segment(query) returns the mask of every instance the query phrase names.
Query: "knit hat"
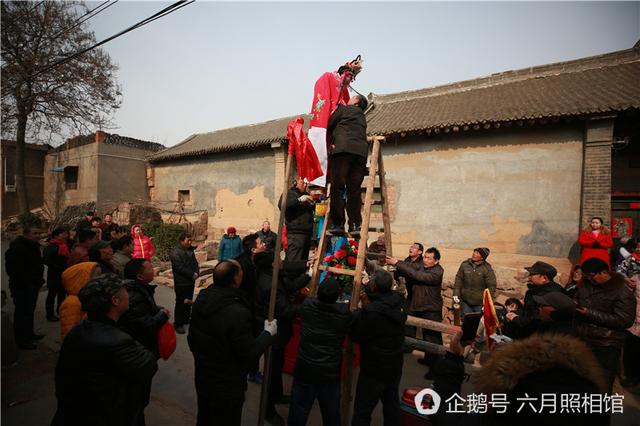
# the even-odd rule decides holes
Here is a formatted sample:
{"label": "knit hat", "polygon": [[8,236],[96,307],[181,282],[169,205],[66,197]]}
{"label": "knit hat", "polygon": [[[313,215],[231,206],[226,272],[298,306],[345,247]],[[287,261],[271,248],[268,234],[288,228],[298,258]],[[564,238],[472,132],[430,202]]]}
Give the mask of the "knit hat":
{"label": "knit hat", "polygon": [[488,257],[490,253],[490,249],[485,247],[481,247],[479,248],[475,248],[474,251],[476,251],[480,254],[484,261]]}
{"label": "knit hat", "polygon": [[331,277],[327,277],[319,286],[317,295],[319,300],[326,303],[335,303],[341,293],[342,289],[339,283],[335,278]]}
{"label": "knit hat", "polygon": [[226,233],[228,234],[232,233],[236,233],[236,228],[232,226],[231,226],[227,228]]}

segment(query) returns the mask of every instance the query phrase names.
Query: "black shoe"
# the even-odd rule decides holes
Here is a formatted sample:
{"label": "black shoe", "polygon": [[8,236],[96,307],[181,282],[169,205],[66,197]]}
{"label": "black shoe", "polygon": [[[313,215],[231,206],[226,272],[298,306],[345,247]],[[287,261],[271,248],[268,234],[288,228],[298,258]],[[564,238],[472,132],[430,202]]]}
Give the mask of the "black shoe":
{"label": "black shoe", "polygon": [[47,321],[52,322],[57,322],[59,321],[59,317],[54,314],[49,314],[51,315],[47,315]]}
{"label": "black shoe", "polygon": [[32,342],[17,342],[17,346],[21,349],[26,350],[33,350],[37,349],[37,345]]}
{"label": "black shoe", "polygon": [[359,237],[361,233],[361,227],[362,226],[353,224],[354,225],[350,225],[349,230],[349,234],[354,237]]}
{"label": "black shoe", "polygon": [[40,340],[44,338],[45,336],[45,335],[34,333],[30,336],[31,341],[32,340]]}
{"label": "black shoe", "polygon": [[345,234],[344,225],[340,226],[335,226],[331,227],[328,231],[329,234],[334,235],[343,235]]}
{"label": "black shoe", "polygon": [[620,385],[627,388],[636,386],[639,382],[637,378],[625,376],[620,379]]}
{"label": "black shoe", "polygon": [[291,399],[290,395],[281,395],[281,396],[275,399],[275,404],[290,404],[291,400]]}
{"label": "black shoe", "polygon": [[186,332],[183,325],[176,325],[175,328],[176,333],[179,334],[185,334]]}

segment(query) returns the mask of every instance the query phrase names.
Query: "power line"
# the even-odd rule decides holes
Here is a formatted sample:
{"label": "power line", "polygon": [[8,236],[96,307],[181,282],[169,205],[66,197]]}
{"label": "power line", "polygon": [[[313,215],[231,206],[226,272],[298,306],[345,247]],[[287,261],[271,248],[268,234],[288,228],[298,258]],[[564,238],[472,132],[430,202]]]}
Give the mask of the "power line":
{"label": "power line", "polygon": [[95,8],[90,10],[78,19],[75,24],[66,29],[61,31],[55,35],[50,39],[50,42],[57,40],[61,36],[67,33],[81,24],[92,18],[96,16],[105,10],[117,3],[120,0],[116,0],[110,3],[110,0],[106,0],[106,1]]}

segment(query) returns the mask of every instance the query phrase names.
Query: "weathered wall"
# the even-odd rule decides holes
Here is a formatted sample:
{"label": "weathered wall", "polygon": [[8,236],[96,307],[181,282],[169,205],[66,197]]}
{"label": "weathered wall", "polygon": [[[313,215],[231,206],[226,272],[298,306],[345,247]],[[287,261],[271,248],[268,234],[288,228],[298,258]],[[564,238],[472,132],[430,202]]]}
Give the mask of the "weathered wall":
{"label": "weathered wall", "polygon": [[[78,204],[97,200],[98,180],[98,144],[94,143],[57,152],[53,152],[47,155],[45,161],[45,190],[44,200],[46,205],[54,212],[61,212],[66,206]],[[77,190],[65,190],[64,173],[52,171],[55,167],[78,166],[78,179]]]}
{"label": "weathered wall", "polygon": [[492,132],[453,134],[424,138],[403,139],[385,144],[383,149],[387,179],[391,191],[393,242],[409,244],[414,241],[446,248],[467,249],[479,246],[488,246],[493,252],[560,257],[566,257],[576,240],[579,227],[583,138],[582,128],[565,126],[545,126],[538,129],[504,129]]}
{"label": "weathered wall", "polygon": [[[27,189],[28,203],[30,209],[41,207],[43,205],[44,183],[44,177],[43,177],[45,157],[47,153],[46,149],[38,148],[32,148],[29,143],[25,148],[25,177]],[[18,198],[16,192],[5,192],[5,175],[9,177],[9,182],[15,184],[15,143],[11,142],[2,142],[2,159],[1,163],[2,171],[0,174],[2,181],[0,188],[2,195],[2,214],[4,218],[19,213]]]}
{"label": "weathered wall", "polygon": [[191,159],[154,164],[154,188],[152,202],[157,206],[167,210],[173,210],[176,205],[178,190],[190,190],[191,201],[184,210],[208,210],[209,239],[219,238],[223,230],[232,224],[242,234],[249,230],[258,230],[264,220],[274,220],[274,186],[275,164],[273,151],[269,148],[247,152],[240,152],[207,156],[203,158]]}
{"label": "weathered wall", "polygon": [[149,200],[146,176],[146,157],[150,152],[125,146],[99,143],[98,147],[100,156],[98,173],[97,209],[99,216],[114,209],[122,202],[130,202],[136,204],[146,205]]}

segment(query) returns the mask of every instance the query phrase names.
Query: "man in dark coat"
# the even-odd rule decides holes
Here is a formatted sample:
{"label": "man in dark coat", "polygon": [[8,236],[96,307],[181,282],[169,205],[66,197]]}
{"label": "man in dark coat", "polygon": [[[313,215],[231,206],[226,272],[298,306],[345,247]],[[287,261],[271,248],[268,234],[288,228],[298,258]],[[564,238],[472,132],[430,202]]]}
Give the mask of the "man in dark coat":
{"label": "man in dark coat", "polygon": [[98,240],[90,247],[89,252],[89,261],[97,262],[102,274],[111,273],[117,273],[111,263],[114,254],[113,249],[110,243],[102,240]]}
{"label": "man in dark coat", "polygon": [[[423,256],[424,248],[422,244],[415,241],[409,248],[409,255],[404,259],[403,263],[415,270],[419,270],[423,268]],[[416,283],[416,279],[397,269],[395,270],[395,278],[400,281],[401,278],[404,283],[407,293],[405,301],[405,311],[409,312],[412,302],[413,288]],[[415,327],[407,326],[405,332],[406,336],[414,338],[416,337],[416,331]],[[389,257],[385,259],[385,263],[395,262],[396,260]],[[412,348],[406,347],[405,352],[412,353]]]}
{"label": "man in dark coat", "polygon": [[351,334],[353,341],[361,344],[361,362],[355,398],[352,426],[371,425],[371,414],[378,402],[382,401],[385,424],[400,425],[400,407],[398,393],[399,383],[402,375],[404,332],[404,327],[407,317],[403,308],[404,300],[400,295],[392,291],[393,280],[391,275],[383,270],[377,270],[372,276],[371,280],[365,288],[365,294],[362,298],[363,308],[355,313]]}
{"label": "man in dark coat", "polygon": [[[156,286],[151,284],[155,275],[151,262],[144,259],[133,259],[125,265],[124,276],[127,280],[125,285],[129,298],[129,309],[119,320],[118,325],[140,343],[158,359],[159,355],[158,340],[158,331],[169,319],[169,312],[155,304],[154,295]],[[140,394],[141,399],[138,405],[139,411],[137,417],[139,421],[138,425],[145,425],[144,409],[149,404],[152,380],[141,384]]]}
{"label": "man in dark coat", "polygon": [[157,370],[157,364],[155,356],[129,335],[117,327],[116,323],[128,309],[128,294],[121,279],[114,274],[105,274],[93,280],[80,290],[79,295],[83,311],[87,312],[88,319],[83,321],[74,327],[65,338],[61,348],[55,375],[56,395],[59,403],[51,426],[127,426],[140,424],[139,407],[141,385],[150,381]]}
{"label": "man in dark coat", "polygon": [[563,293],[563,287],[553,281],[558,272],[552,265],[539,261],[530,266],[525,268],[529,274],[528,279],[528,291],[525,293],[523,315],[518,315],[514,312],[507,313],[506,317],[509,321],[504,330],[504,334],[512,338],[517,339],[527,337],[545,326],[539,317],[539,304],[536,299],[536,296],[543,296],[553,292],[558,292]]}
{"label": "man in dark coat", "polygon": [[[422,267],[416,269],[413,264],[406,262],[398,262],[397,259],[389,258],[389,263],[395,265],[398,272],[413,280],[411,303],[409,307],[409,311],[411,315],[433,321],[442,322],[442,311],[443,307],[442,292],[442,283],[444,272],[443,268],[439,263],[441,255],[437,248],[433,247],[426,250],[422,259]],[[441,332],[426,329],[422,329],[423,339],[428,342],[440,345],[443,343]],[[437,358],[434,354],[425,353],[425,357],[418,361],[432,368]],[[427,378],[430,378],[430,373],[427,373]]]}
{"label": "man in dark coat", "polygon": [[350,98],[348,105],[339,105],[337,109],[331,116],[328,123],[327,133],[331,136],[331,143],[329,153],[329,164],[331,188],[331,209],[332,233],[339,234],[344,232],[345,216],[345,202],[343,193],[346,189],[347,200],[346,207],[349,220],[349,231],[352,236],[359,236],[362,219],[361,214],[361,185],[365,175],[368,150],[366,131],[367,125],[364,112],[368,104],[366,98],[360,94]]}
{"label": "man in dark coat", "polygon": [[62,274],[67,267],[70,251],[67,241],[69,237],[69,231],[67,227],[62,226],[53,230],[48,245],[43,248],[43,260],[47,267],[47,282],[48,292],[45,304],[47,320],[53,322],[60,321],[56,314],[59,310],[59,308],[64,299],[66,294],[62,284]]}
{"label": "man in dark coat", "polygon": [[14,331],[17,344],[21,349],[36,349],[36,345],[32,341],[40,339],[44,336],[34,333],[34,312],[36,307],[39,290],[44,283],[43,275],[44,267],[40,244],[41,230],[35,226],[25,226],[23,234],[10,243],[9,248],[5,254],[5,265],[9,280],[9,288],[15,305],[14,318]]}
{"label": "man in dark coat", "polygon": [[[306,191],[307,185],[303,178],[298,177],[288,192],[286,202],[284,207],[288,246],[286,250],[286,260],[291,261],[304,260],[308,260],[314,221],[314,199]],[[282,211],[282,198],[279,201],[279,207]]]}
{"label": "man in dark coat", "polygon": [[194,297],[195,281],[199,274],[199,266],[195,257],[194,251],[190,234],[184,233],[180,235],[178,244],[173,250],[170,255],[174,280],[174,289],[176,296],[174,318],[174,323],[177,334],[185,334],[184,325],[190,322],[191,307],[190,302]]}
{"label": "man in dark coat", "polygon": [[352,319],[352,315],[347,304],[335,303],[343,287],[334,278],[328,277],[319,286],[317,299],[307,298],[300,309],[301,325],[300,339],[295,367],[288,421],[288,426],[301,426],[306,425],[309,414],[317,397],[322,413],[323,425],[340,425],[340,373],[342,362],[342,344],[350,329]]}
{"label": "man in dark coat", "polygon": [[495,273],[491,265],[486,260],[490,253],[490,249],[486,247],[480,247],[473,250],[471,258],[468,259],[461,263],[455,278],[453,297],[454,304],[460,304],[463,315],[474,312],[482,312],[484,290],[489,289],[492,297],[495,298],[497,283]]}
{"label": "man in dark coat", "polygon": [[627,286],[623,275],[610,271],[609,266],[604,260],[597,258],[590,258],[583,262],[582,267],[586,280],[575,296],[578,305],[578,334],[589,346],[607,374],[607,378],[610,393],[618,371],[620,354],[626,338],[626,330],[634,323],[636,312],[636,299],[631,291]]}
{"label": "man in dark coat", "polygon": [[92,221],[95,215],[95,213],[91,211],[87,211],[84,218],[79,221],[76,225],[75,232],[76,230],[76,238],[79,233],[83,231],[90,230],[92,226]]}
{"label": "man in dark coat", "polygon": [[197,426],[219,425],[234,426],[241,424],[242,411],[247,383],[246,378],[248,371],[269,345],[277,330],[276,321],[264,323],[264,331],[254,339],[253,315],[243,293],[239,288],[242,281],[242,269],[236,260],[220,262],[213,270],[213,285],[201,291],[193,306],[191,325],[189,329],[188,342],[195,361],[195,383],[198,401]]}
{"label": "man in dark coat", "polygon": [[257,233],[263,243],[265,244],[267,251],[273,252],[275,251],[276,243],[278,235],[270,229],[270,221],[264,221],[262,225],[262,229],[259,231]]}

